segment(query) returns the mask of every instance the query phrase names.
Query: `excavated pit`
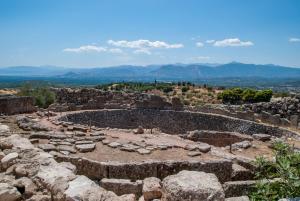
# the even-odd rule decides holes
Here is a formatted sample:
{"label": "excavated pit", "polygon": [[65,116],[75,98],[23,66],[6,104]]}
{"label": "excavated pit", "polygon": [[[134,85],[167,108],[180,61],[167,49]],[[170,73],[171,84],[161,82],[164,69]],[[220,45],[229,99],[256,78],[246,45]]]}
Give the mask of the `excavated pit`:
{"label": "excavated pit", "polygon": [[114,110],[100,110],[86,111],[70,113],[59,118],[61,119],[58,120],[71,122],[77,124],[92,126],[103,128],[107,127],[125,129],[135,129],[140,126],[150,129],[153,128],[159,128],[161,132],[171,134],[185,134],[189,131],[198,130],[206,130],[221,131],[236,132],[251,135],[257,133],[264,133],[279,137],[286,135],[294,135],[294,133],[290,131],[276,127],[245,120],[220,115],[196,112],[185,111],[163,110],[135,109],[116,109]]}

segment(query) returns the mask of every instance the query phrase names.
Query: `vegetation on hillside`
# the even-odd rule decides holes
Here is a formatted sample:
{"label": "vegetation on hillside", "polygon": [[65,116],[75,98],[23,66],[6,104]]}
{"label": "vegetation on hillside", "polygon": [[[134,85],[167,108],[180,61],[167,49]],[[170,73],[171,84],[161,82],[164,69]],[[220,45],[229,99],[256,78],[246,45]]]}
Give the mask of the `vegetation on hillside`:
{"label": "vegetation on hillside", "polygon": [[256,172],[256,177],[259,181],[256,186],[254,191],[250,195],[252,201],[273,201],[278,200],[282,198],[291,198],[300,197],[300,153],[295,151],[292,146],[279,141],[274,143],[275,156],[273,161],[269,161],[262,157],[258,157],[256,160],[256,164],[258,168]]}
{"label": "vegetation on hillside", "polygon": [[250,103],[265,102],[269,102],[271,99],[273,94],[272,90],[263,90],[245,89],[237,88],[233,88],[231,89],[227,89],[222,92],[223,93],[218,94],[218,98],[224,103],[236,104],[245,103]]}
{"label": "vegetation on hillside", "polygon": [[31,84],[27,83],[21,87],[19,93],[18,91],[17,95],[22,96],[31,96],[35,98],[35,105],[41,108],[47,108],[50,104],[54,103],[55,99],[55,94],[49,88],[44,86],[40,87],[33,87]]}

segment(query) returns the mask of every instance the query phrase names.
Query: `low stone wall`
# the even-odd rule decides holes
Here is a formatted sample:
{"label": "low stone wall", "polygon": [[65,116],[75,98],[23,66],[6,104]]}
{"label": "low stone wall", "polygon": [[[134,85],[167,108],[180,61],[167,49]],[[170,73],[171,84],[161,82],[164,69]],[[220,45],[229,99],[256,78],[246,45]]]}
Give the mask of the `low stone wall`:
{"label": "low stone wall", "polygon": [[170,175],[178,173],[182,170],[186,170],[203,171],[209,173],[214,173],[218,178],[222,182],[230,181],[231,177],[232,169],[232,162],[228,160],[199,161],[156,161],[134,162],[129,163],[113,162],[102,162],[91,160],[84,158],[65,156],[60,155],[56,157],[56,161],[65,162],[69,162],[76,166],[79,174],[83,174],[94,180],[100,180],[103,178],[111,178],[136,180],[140,180],[144,179],[148,177],[156,177],[162,179]]}
{"label": "low stone wall", "polygon": [[9,96],[0,96],[0,114],[10,115],[14,114],[27,113],[35,112],[36,110],[36,108],[34,106],[34,98],[32,97],[27,97]]}
{"label": "low stone wall", "polygon": [[98,127],[105,127],[130,129],[134,129],[140,126],[147,128],[158,128],[163,132],[171,134],[184,134],[189,131],[198,130],[206,130],[225,131],[242,133],[251,135],[257,133],[264,133],[279,137],[284,136],[294,136],[298,135],[285,129],[266,125],[250,121],[220,115],[185,111],[163,110],[157,110],[135,109],[127,110],[119,109],[117,110],[101,110],[89,111],[70,113],[60,118],[61,121],[69,121],[78,124],[84,124],[88,125],[91,124]]}

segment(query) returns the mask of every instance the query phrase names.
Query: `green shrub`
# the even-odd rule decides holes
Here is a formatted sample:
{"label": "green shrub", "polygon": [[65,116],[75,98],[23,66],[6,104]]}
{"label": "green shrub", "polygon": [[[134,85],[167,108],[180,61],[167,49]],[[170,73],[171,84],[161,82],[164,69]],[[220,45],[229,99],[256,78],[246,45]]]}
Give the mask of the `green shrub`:
{"label": "green shrub", "polygon": [[228,89],[223,91],[222,93],[218,94],[218,99],[222,99],[223,103],[229,103],[234,104],[239,103],[242,99],[242,93],[243,91],[239,88],[235,88],[233,89]]}
{"label": "green shrub", "polygon": [[257,91],[255,95],[255,101],[258,102],[269,102],[272,97],[273,93],[272,90],[263,90],[261,91]]}
{"label": "green shrub", "polygon": [[55,102],[55,96],[54,92],[50,91],[51,90],[47,87],[38,87],[34,88],[29,84],[24,84],[17,95],[22,96],[30,96],[35,98],[35,105],[41,108],[46,108],[50,105]]}
{"label": "green shrub", "polygon": [[243,91],[242,96],[242,100],[247,103],[254,103],[255,101],[255,99],[256,91],[251,89],[247,89]]}
{"label": "green shrub", "polygon": [[188,91],[189,89],[190,88],[185,86],[181,88],[182,93],[184,93]]}
{"label": "green shrub", "polygon": [[256,185],[254,190],[250,195],[252,201],[273,201],[283,198],[292,198],[300,196],[300,152],[295,152],[293,148],[289,145],[279,141],[280,142],[275,142],[273,146],[275,151],[275,161],[269,161],[263,157],[258,157],[256,160],[257,169],[255,178],[259,180]]}
{"label": "green shrub", "polygon": [[269,102],[272,97],[273,93],[272,90],[260,90],[246,89],[235,88],[231,89],[227,89],[223,91],[224,92],[218,94],[218,99],[221,99],[223,103],[239,104],[240,103],[250,103],[265,102]]}

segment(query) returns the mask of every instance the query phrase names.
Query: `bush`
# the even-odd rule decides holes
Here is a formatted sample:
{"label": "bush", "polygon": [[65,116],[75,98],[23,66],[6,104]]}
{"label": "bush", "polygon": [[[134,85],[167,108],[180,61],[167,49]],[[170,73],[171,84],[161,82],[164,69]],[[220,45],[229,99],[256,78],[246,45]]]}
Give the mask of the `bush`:
{"label": "bush", "polygon": [[275,161],[269,161],[262,157],[258,157],[256,160],[257,169],[256,174],[256,179],[259,179],[258,183],[253,191],[250,195],[252,201],[277,200],[283,198],[292,198],[300,196],[300,153],[295,151],[291,146],[282,142],[275,142],[273,146],[275,151]]}
{"label": "bush", "polygon": [[231,89],[227,89],[222,92],[223,93],[218,94],[218,99],[221,99],[223,103],[239,104],[240,103],[250,103],[265,102],[269,102],[272,97],[273,93],[272,90],[261,90],[246,89],[235,88]]}
{"label": "bush", "polygon": [[181,88],[182,93],[184,93],[188,91],[189,89],[190,88],[185,86]]}
{"label": "bush", "polygon": [[223,102],[226,103],[236,104],[240,102],[242,98],[242,93],[243,91],[239,88],[235,88],[233,89],[228,89],[223,91],[222,93],[218,94],[218,99],[222,99]]}
{"label": "bush", "polygon": [[251,89],[247,89],[243,91],[242,96],[243,101],[247,103],[251,103],[255,102],[255,99],[256,91]]}
{"label": "bush", "polygon": [[271,99],[273,94],[272,90],[264,90],[262,91],[257,91],[255,95],[255,101],[258,102],[269,102]]}
{"label": "bush", "polygon": [[55,96],[54,92],[50,91],[50,89],[46,87],[39,87],[33,88],[30,84],[26,84],[21,87],[20,92],[16,95],[23,96],[30,96],[35,98],[35,105],[41,108],[48,108],[48,106],[55,102]]}

